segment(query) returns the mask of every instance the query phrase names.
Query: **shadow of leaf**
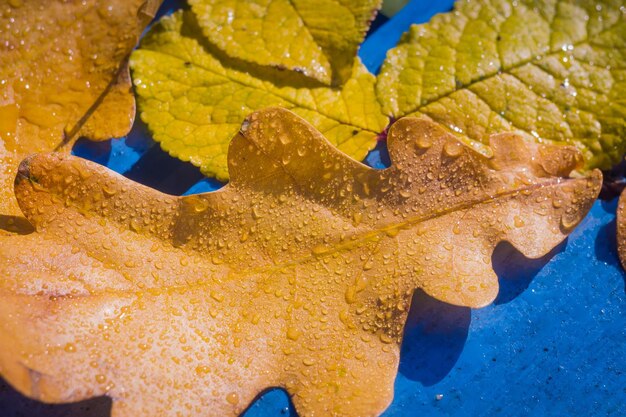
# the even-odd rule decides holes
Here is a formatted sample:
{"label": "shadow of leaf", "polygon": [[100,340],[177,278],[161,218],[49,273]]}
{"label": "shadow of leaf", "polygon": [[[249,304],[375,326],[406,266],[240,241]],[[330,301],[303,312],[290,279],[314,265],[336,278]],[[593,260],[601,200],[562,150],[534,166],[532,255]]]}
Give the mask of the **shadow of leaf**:
{"label": "shadow of leaf", "polygon": [[158,146],[153,146],[146,152],[141,157],[137,162],[129,171],[124,174],[127,178],[165,193],[173,195],[181,195],[193,185],[205,177],[198,168],[189,163],[171,157]]}
{"label": "shadow of leaf", "polygon": [[26,218],[18,216],[0,215],[0,230],[8,231],[8,232],[16,234],[24,235],[32,233],[34,230],[33,226],[30,224]]}
{"label": "shadow of leaf", "polygon": [[65,404],[45,404],[38,401],[27,398],[15,390],[2,379],[0,379],[0,417],[110,417],[112,401],[105,397],[100,397],[75,403]]}
{"label": "shadow of leaf", "polygon": [[497,246],[492,256],[493,268],[499,278],[499,293],[493,304],[499,305],[510,302],[526,290],[532,281],[548,262],[557,254],[565,250],[567,243],[566,239],[543,257],[536,259],[531,259],[527,258],[506,241]]}
{"label": "shadow of leaf", "polygon": [[109,163],[112,148],[110,140],[98,142],[93,141],[83,138],[77,140],[72,149],[72,154],[89,160],[105,166]]}
{"label": "shadow of leaf", "polygon": [[399,370],[406,378],[420,382],[425,386],[431,386],[442,380],[454,366],[463,349],[468,333],[471,316],[469,308],[450,305],[434,299],[418,289],[414,294],[405,330],[401,351]]}
{"label": "shadow of leaf", "polygon": [[[624,281],[624,290],[626,293],[626,273],[620,262],[617,246],[617,222],[615,217],[610,222],[602,226],[599,231],[594,246],[595,256],[601,261],[612,266],[620,272]],[[613,214],[617,209],[617,199],[609,201],[603,201],[602,205],[605,210]]]}

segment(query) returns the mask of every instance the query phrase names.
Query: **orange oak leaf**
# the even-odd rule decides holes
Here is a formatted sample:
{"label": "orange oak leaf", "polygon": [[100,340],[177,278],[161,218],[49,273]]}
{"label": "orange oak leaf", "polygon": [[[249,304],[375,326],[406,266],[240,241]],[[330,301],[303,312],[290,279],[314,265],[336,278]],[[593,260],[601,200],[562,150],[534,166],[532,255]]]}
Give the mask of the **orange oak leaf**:
{"label": "orange oak leaf", "polygon": [[589,177],[567,177],[582,162],[578,151],[570,147],[527,143],[514,134],[496,135],[490,141],[495,153],[491,160],[472,151],[431,121],[414,118],[400,119],[389,131],[389,149],[394,164],[386,170],[374,170],[342,154],[309,124],[285,109],[270,109],[251,114],[231,143],[229,153],[230,183],[217,192],[176,198],[136,184],[93,163],[73,157],[50,154],[30,157],[20,165],[15,191],[21,208],[36,232],[0,240],[0,373],[23,394],[48,402],[68,402],[105,394],[113,399],[113,417],[153,416],[238,415],[266,387],[285,387],[300,416],[376,416],[391,403],[401,340],[413,290],[420,288],[438,300],[478,308],[493,301],[499,284],[490,263],[496,244],[506,240],[528,257],[541,257],[565,238],[592,206],[601,186],[601,172],[592,170]]}
{"label": "orange oak leaf", "polygon": [[132,125],[135,108],[127,62],[128,55],[137,42],[138,36],[157,10],[161,0],[112,0],[58,1],[42,0],[14,1],[0,1],[0,124],[0,230],[23,231],[29,229],[23,220],[16,217],[20,212],[13,196],[13,181],[18,164],[26,155],[36,152],[48,152],[64,146],[66,152],[80,135],[96,140],[102,140],[125,135]]}

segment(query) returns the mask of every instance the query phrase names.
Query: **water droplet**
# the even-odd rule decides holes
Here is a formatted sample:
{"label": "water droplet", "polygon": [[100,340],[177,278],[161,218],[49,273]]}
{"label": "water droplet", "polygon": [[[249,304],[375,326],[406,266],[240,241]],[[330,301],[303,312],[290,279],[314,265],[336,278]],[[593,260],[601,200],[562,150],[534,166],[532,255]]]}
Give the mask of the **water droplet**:
{"label": "water droplet", "polygon": [[237,393],[233,392],[230,392],[226,397],[226,401],[231,404],[234,405],[236,405],[239,401],[239,397]]}
{"label": "water droplet", "polygon": [[197,366],[195,370],[196,374],[201,375],[207,374],[210,372],[210,368],[206,366]]}
{"label": "water droplet", "polygon": [[290,143],[291,142],[291,138],[288,134],[282,133],[281,132],[278,136],[279,141],[284,145],[286,145]]}
{"label": "water droplet", "polygon": [[427,136],[423,136],[415,140],[415,144],[417,148],[424,150],[430,148],[433,144],[431,139]]}
{"label": "water droplet", "polygon": [[315,246],[311,251],[314,256],[319,256],[324,254],[328,252],[329,250],[330,249],[322,245],[317,245],[319,246]]}
{"label": "water droplet", "polygon": [[210,294],[211,298],[218,302],[222,302],[224,300],[224,296],[221,294],[214,291],[211,291]]}
{"label": "water droplet", "polygon": [[356,301],[356,297],[357,291],[356,286],[352,285],[351,285],[347,287],[345,294],[345,299],[348,304],[352,304]]}
{"label": "water droplet", "polygon": [[379,334],[379,338],[382,343],[387,344],[391,344],[393,341],[393,339],[385,333],[384,332]]}
{"label": "water droplet", "polygon": [[132,231],[139,232],[141,231],[141,227],[139,222],[137,219],[133,218],[130,221],[130,228]]}
{"label": "water droplet", "polygon": [[443,150],[445,155],[452,158],[455,158],[461,155],[463,151],[463,146],[459,141],[453,140],[448,140],[444,145]]}
{"label": "water droplet", "polygon": [[117,190],[116,189],[112,187],[107,187],[109,186],[105,185],[102,187],[103,195],[104,193],[105,197],[110,197],[114,196],[117,192]]}
{"label": "water droplet", "polygon": [[301,332],[296,328],[294,327],[289,327],[287,330],[287,338],[290,340],[296,341],[301,336]]}
{"label": "water droplet", "polygon": [[204,199],[198,197],[193,199],[193,206],[194,212],[199,213],[201,213],[207,210],[209,206],[208,202]]}
{"label": "water droplet", "polygon": [[576,226],[580,220],[581,220],[579,216],[563,215],[560,221],[561,225],[564,229],[569,230]]}

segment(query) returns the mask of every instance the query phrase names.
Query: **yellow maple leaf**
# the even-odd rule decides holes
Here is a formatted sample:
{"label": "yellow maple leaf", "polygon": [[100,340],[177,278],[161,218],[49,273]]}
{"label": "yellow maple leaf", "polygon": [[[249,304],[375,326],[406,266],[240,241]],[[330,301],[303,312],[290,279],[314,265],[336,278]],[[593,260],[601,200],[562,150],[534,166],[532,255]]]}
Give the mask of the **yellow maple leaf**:
{"label": "yellow maple leaf", "polygon": [[29,227],[18,217],[19,211],[13,195],[13,182],[19,162],[30,153],[51,151],[65,145],[65,151],[81,135],[97,141],[125,135],[131,127],[134,116],[135,105],[126,61],[141,32],[158,8],[160,1],[152,0],[93,0],[69,2],[33,0],[29,1],[5,1],[0,4],[0,95],[0,233],[4,229],[25,231]]}
{"label": "yellow maple leaf", "polygon": [[626,149],[626,83],[624,75],[626,60],[626,9],[622,0],[579,1],[571,0],[480,0],[472,1],[458,0],[453,12],[436,16],[429,23],[414,26],[405,35],[397,47],[389,51],[377,80],[377,94],[386,114],[396,118],[411,115],[424,115],[432,118],[481,152],[490,154],[486,144],[491,134],[514,130],[529,140],[576,145],[584,155],[587,168],[608,169],[622,158]]}
{"label": "yellow maple leaf", "polygon": [[512,133],[492,137],[493,156],[490,160],[466,147],[435,123],[408,117],[395,123],[388,134],[392,167],[381,171],[364,166],[339,151],[308,123],[284,109],[269,109],[250,115],[229,145],[230,183],[217,192],[177,198],[143,187],[86,160],[53,154],[33,156],[21,163],[15,190],[21,208],[37,232],[0,239],[0,373],[23,394],[48,402],[74,401],[103,394],[113,398],[113,417],[159,416],[238,415],[265,387],[285,387],[301,416],[371,416],[380,414],[392,400],[401,339],[412,293],[417,287],[444,302],[473,307],[485,306],[495,298],[499,286],[491,264],[492,251],[499,242],[508,241],[528,257],[540,257],[564,239],[591,207],[601,187],[601,174],[595,170],[586,178],[567,177],[582,161],[575,148],[528,143]]}
{"label": "yellow maple leaf", "polygon": [[270,106],[283,106],[303,117],[324,133],[328,139],[342,151],[360,160],[376,145],[376,138],[386,127],[388,120],[382,113],[374,92],[375,77],[368,72],[358,59],[354,63],[351,78],[339,89],[324,86],[300,74],[233,61],[204,40],[193,13],[181,11],[162,19],[142,40],[141,47],[132,54],[131,64],[142,120],[147,123],[155,139],[171,155],[199,166],[203,173],[224,180],[228,177],[226,156],[229,142],[248,113]]}
{"label": "yellow maple leaf", "polygon": [[190,0],[191,8],[198,17],[198,22],[208,40],[217,46],[229,56],[260,64],[297,71],[327,84],[340,85],[350,78],[357,50],[381,4],[381,0],[258,0],[242,2],[235,0]]}

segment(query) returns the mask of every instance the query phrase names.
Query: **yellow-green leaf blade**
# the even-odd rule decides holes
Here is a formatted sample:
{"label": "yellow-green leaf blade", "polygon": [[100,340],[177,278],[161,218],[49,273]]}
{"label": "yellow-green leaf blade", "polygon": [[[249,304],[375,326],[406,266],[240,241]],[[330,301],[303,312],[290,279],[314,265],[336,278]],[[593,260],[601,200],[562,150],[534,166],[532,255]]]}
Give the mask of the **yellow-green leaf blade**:
{"label": "yellow-green leaf blade", "polygon": [[142,42],[142,47],[133,54],[131,62],[142,119],[148,124],[156,139],[171,155],[191,162],[200,167],[205,174],[223,179],[227,178],[226,156],[229,142],[249,112],[270,106],[280,106],[290,109],[308,120],[328,137],[330,141],[355,159],[362,159],[376,143],[376,137],[384,128],[387,122],[375,98],[373,77],[360,62],[356,62],[351,77],[340,90],[327,87],[294,73],[287,73],[231,60],[204,42],[192,14],[187,12],[164,18]]}
{"label": "yellow-green leaf blade", "polygon": [[377,83],[377,93],[385,113],[396,118],[416,114],[426,115],[460,135],[477,149],[490,153],[484,145],[489,135],[504,130],[516,130],[535,140],[570,143],[577,146],[584,154],[588,167],[608,168],[619,160],[626,149],[626,101],[626,9],[620,1],[606,0],[587,4],[566,0],[546,0],[541,2],[498,0],[482,0],[473,2],[459,1],[454,12],[437,16],[428,24],[412,27],[398,46],[389,52]]}
{"label": "yellow-green leaf blade", "polygon": [[341,83],[349,78],[358,47],[362,41],[376,12],[380,6],[381,0],[256,0],[243,2],[234,0],[190,0],[191,5],[205,36],[229,56],[258,64],[279,67],[297,71],[327,84],[333,81]]}

